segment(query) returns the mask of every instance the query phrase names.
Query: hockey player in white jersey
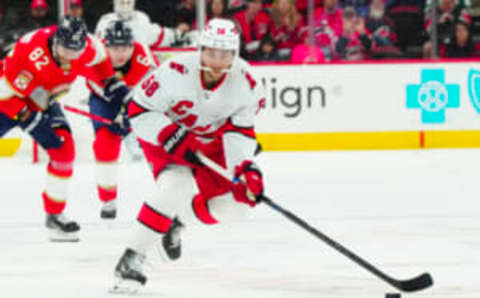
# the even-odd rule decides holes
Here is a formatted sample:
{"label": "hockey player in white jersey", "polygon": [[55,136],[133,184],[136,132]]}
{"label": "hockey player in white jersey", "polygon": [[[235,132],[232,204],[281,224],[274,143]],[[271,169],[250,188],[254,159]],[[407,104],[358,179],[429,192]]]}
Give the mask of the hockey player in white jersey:
{"label": "hockey player in white jersey", "polygon": [[114,0],[114,12],[103,15],[97,24],[95,34],[103,39],[103,37],[110,23],[121,20],[126,22],[133,32],[136,41],[152,48],[170,47],[178,43],[180,38],[186,39],[190,36],[183,33],[185,32],[179,32],[175,29],[161,26],[152,22],[151,21],[148,15],[141,11],[135,10],[135,0]]}
{"label": "hockey player in white jersey", "polygon": [[[205,27],[200,38],[199,52],[179,55],[165,62],[145,79],[136,89],[128,107],[129,117],[134,131],[141,140],[147,160],[152,167],[157,187],[147,198],[142,206],[126,249],[115,269],[115,275],[119,280],[112,290],[118,292],[133,292],[146,283],[147,278],[143,272],[142,265],[148,250],[155,245],[166,261],[177,260],[181,254],[180,232],[185,226],[197,223],[209,225],[230,221],[243,217],[256,204],[255,197],[263,192],[263,182],[261,172],[253,162],[254,152],[257,145],[254,128],[254,119],[264,101],[263,85],[255,77],[247,62],[239,57],[239,34],[232,21],[224,19],[212,19]],[[233,172],[238,179],[246,183],[232,183],[200,164],[195,157],[196,150]]]}

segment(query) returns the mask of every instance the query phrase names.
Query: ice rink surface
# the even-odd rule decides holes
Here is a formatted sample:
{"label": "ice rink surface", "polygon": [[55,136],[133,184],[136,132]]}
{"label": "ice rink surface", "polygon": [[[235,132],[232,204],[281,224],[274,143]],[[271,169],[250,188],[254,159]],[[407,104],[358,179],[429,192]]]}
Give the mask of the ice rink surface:
{"label": "ice rink surface", "polygon": [[[258,160],[265,174],[267,192],[277,203],[290,210],[395,278],[409,278],[426,271],[430,271],[436,282],[433,288],[414,294],[403,294],[401,297],[480,298],[480,196],[479,192],[480,150],[434,150],[427,151],[326,152],[304,153],[263,153]],[[261,205],[252,210],[251,217],[241,221],[212,227],[189,226],[183,236],[184,256],[178,263],[163,264],[153,250],[149,255],[148,273],[149,281],[138,297],[279,298],[381,298],[393,289],[331,248],[290,222],[268,207]],[[46,164],[32,165],[27,161],[0,160],[1,209],[0,215],[0,298],[76,298],[121,297],[107,293],[113,282],[113,268],[124,248],[129,229],[143,200],[143,193],[153,185],[144,163],[122,163],[118,219],[109,225],[99,219],[100,205],[96,197],[92,163],[77,163],[66,213],[79,221],[82,227],[80,243],[49,243],[46,238],[41,197]]]}

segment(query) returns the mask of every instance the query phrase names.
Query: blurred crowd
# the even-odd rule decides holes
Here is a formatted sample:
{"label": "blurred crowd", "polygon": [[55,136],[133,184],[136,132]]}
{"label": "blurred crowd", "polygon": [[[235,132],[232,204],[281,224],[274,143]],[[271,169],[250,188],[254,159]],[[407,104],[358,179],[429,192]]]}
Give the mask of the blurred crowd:
{"label": "blurred crowd", "polygon": [[[437,10],[435,14],[432,8],[432,0],[314,0],[314,9],[309,16],[308,5],[309,0],[207,0],[207,19],[217,17],[234,19],[242,36],[241,56],[252,61],[274,62],[317,63],[344,60],[388,59],[433,57],[454,58],[480,57],[480,0],[437,0]],[[16,0],[2,0],[0,7],[0,48],[5,52],[14,40],[27,31],[56,23],[56,0],[32,0],[27,2]],[[196,7],[196,0],[137,0],[135,8],[146,13],[154,23],[184,32],[197,30]],[[113,11],[111,1],[71,0],[71,14],[84,17],[91,31],[102,14]],[[433,18],[436,14],[437,22],[437,41],[432,40]]]}

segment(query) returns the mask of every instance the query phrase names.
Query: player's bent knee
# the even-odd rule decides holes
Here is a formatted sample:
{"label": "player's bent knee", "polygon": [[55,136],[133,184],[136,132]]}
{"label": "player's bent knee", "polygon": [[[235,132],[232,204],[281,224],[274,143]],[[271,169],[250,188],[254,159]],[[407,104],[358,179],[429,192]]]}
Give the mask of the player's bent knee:
{"label": "player's bent knee", "polygon": [[156,181],[156,187],[154,193],[145,201],[151,206],[163,211],[170,216],[177,216],[184,217],[192,199],[197,191],[191,169],[183,166],[174,165],[170,165],[164,169],[158,177]]}
{"label": "player's bent knee", "polygon": [[115,161],[119,158],[121,145],[121,136],[112,132],[106,127],[102,127],[96,131],[95,140],[93,144],[93,148],[96,159],[98,161],[108,162]]}

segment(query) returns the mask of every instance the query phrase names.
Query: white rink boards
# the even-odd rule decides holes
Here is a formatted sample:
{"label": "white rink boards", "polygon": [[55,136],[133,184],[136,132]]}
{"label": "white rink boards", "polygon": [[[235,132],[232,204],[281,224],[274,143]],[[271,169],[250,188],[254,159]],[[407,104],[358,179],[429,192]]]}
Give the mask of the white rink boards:
{"label": "white rink boards", "polygon": [[[432,289],[415,294],[403,294],[402,297],[475,298],[480,297],[480,202],[478,188],[480,161],[480,150],[427,150],[423,151],[391,151],[284,153],[263,153],[258,160],[265,173],[267,193],[278,203],[294,212],[325,233],[396,278],[409,278],[425,271],[431,272],[436,283]],[[183,238],[185,256],[177,263],[165,265],[152,253],[148,270],[149,282],[139,297],[182,297],[317,298],[383,298],[385,293],[395,291],[369,273],[265,206],[257,206],[248,219],[215,227],[188,227]],[[122,163],[120,193],[119,219],[107,228],[98,218],[99,204],[96,198],[92,163],[80,163],[76,165],[67,212],[82,224],[81,243],[47,243],[43,223],[44,218],[40,193],[43,185],[45,164],[33,165],[27,160],[0,159],[0,177],[2,205],[0,209],[0,298],[47,297],[51,298],[120,297],[106,293],[112,282],[113,268],[123,250],[130,224],[134,219],[142,200],[141,189],[151,187],[150,177],[144,164]]]}

